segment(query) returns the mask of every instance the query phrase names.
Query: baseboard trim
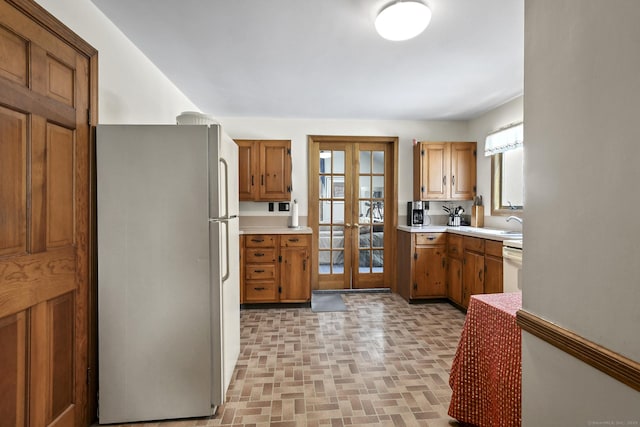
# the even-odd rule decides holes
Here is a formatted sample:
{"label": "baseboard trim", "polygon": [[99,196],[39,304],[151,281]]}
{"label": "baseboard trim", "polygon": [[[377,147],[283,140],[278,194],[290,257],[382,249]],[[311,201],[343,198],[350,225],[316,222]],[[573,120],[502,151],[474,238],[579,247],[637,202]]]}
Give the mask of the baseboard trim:
{"label": "baseboard trim", "polygon": [[532,334],[563,351],[575,357],[632,388],[640,392],[640,363],[625,357],[587,339],[524,310],[519,310],[516,314],[517,322],[521,329]]}

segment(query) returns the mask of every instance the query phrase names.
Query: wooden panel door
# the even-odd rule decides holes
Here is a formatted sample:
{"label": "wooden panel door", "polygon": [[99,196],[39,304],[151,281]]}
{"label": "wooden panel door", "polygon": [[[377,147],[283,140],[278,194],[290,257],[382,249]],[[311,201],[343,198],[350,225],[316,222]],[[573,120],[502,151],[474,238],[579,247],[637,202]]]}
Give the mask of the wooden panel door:
{"label": "wooden panel door", "polygon": [[469,251],[465,251],[464,254],[463,277],[463,299],[462,304],[464,308],[468,307],[471,295],[484,293],[484,255]]}
{"label": "wooden panel door", "polygon": [[89,290],[92,247],[90,185],[92,152],[88,111],[95,103],[95,93],[89,93],[94,84],[96,52],[30,0],[0,1],[0,425],[5,426],[84,426],[90,423],[89,411],[95,407],[88,398],[89,346],[94,344],[90,331],[91,311]]}
{"label": "wooden panel door", "polygon": [[448,260],[448,283],[447,296],[453,301],[458,304],[462,305],[462,261],[459,259],[450,257]]}
{"label": "wooden panel door", "polygon": [[491,255],[485,255],[485,274],[484,293],[499,293],[503,292],[503,261],[502,257],[498,257]]}
{"label": "wooden panel door", "polygon": [[445,246],[428,247],[416,248],[415,265],[415,282],[414,291],[412,297],[416,298],[425,297],[446,297],[446,291]]}
{"label": "wooden panel door", "polygon": [[309,254],[309,248],[305,247],[281,247],[280,252],[282,259],[280,275],[280,285],[281,291],[280,298],[280,302],[305,302],[310,300],[310,292],[311,288],[310,281]]}
{"label": "wooden panel door", "polygon": [[258,167],[258,152],[257,145],[254,141],[238,140],[237,143],[239,150],[239,201],[251,201],[256,199],[258,195],[255,172]]}
{"label": "wooden panel door", "polygon": [[476,144],[472,142],[451,143],[451,185],[450,189],[451,193],[451,199],[460,200],[471,200],[475,196],[476,180]]}
{"label": "wooden panel door", "polygon": [[268,200],[283,201],[291,199],[291,159],[290,150],[291,142],[288,140],[276,140],[272,141],[260,141],[260,181],[259,200]]}
{"label": "wooden panel door", "polygon": [[446,143],[421,143],[421,162],[422,166],[421,185],[421,200],[445,199],[449,199],[449,190],[450,184],[449,180],[450,170],[450,144]]}

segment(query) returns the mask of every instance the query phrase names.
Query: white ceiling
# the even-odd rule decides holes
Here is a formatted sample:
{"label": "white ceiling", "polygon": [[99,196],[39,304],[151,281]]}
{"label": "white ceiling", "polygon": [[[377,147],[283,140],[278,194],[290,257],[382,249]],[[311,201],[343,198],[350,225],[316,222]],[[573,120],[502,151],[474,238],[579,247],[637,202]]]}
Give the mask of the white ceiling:
{"label": "white ceiling", "polygon": [[391,42],[378,37],[373,24],[374,16],[389,0],[92,0],[202,111],[221,117],[233,116],[366,119],[471,119],[523,93],[524,24],[524,0],[426,0],[434,14],[429,28],[415,39],[402,42]]}

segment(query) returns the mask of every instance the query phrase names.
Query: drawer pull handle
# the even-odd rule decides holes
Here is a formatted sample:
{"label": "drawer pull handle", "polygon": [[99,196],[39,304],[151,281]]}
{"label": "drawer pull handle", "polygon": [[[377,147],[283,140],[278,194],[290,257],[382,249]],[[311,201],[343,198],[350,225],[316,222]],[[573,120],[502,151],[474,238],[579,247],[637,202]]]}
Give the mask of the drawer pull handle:
{"label": "drawer pull handle", "polygon": [[436,237],[434,236],[428,236],[427,239],[431,241],[436,239]]}
{"label": "drawer pull handle", "polygon": [[263,257],[264,255],[264,253],[255,253],[254,256],[257,257]]}
{"label": "drawer pull handle", "polygon": [[264,239],[260,239],[254,238],[250,241],[258,243],[263,242],[264,242]]}
{"label": "drawer pull handle", "polygon": [[291,238],[287,240],[291,241],[289,242],[299,242],[299,238]]}
{"label": "drawer pull handle", "polygon": [[262,269],[259,270],[254,270],[255,273],[263,273],[266,271]]}
{"label": "drawer pull handle", "polygon": [[254,287],[254,290],[259,291],[263,291],[266,289],[263,287]]}

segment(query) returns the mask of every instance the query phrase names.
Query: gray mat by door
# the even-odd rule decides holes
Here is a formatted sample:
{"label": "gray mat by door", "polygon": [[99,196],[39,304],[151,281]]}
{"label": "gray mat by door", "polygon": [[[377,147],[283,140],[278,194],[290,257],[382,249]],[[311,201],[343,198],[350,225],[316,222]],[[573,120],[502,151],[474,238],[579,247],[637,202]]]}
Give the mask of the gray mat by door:
{"label": "gray mat by door", "polygon": [[347,311],[347,308],[342,299],[341,294],[335,293],[317,293],[313,292],[311,300],[311,308],[313,312],[332,312]]}

